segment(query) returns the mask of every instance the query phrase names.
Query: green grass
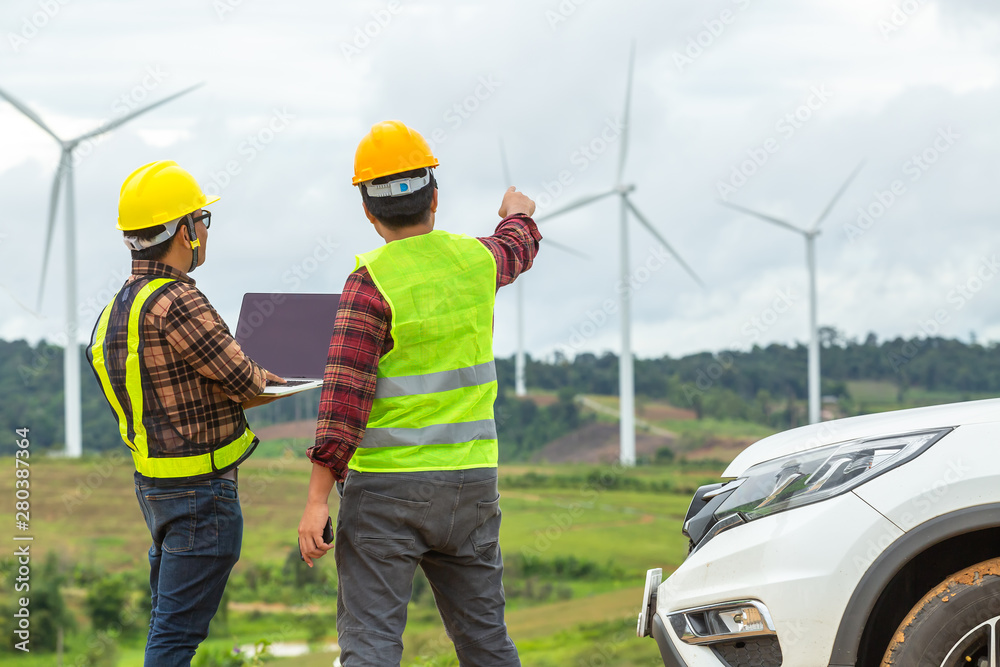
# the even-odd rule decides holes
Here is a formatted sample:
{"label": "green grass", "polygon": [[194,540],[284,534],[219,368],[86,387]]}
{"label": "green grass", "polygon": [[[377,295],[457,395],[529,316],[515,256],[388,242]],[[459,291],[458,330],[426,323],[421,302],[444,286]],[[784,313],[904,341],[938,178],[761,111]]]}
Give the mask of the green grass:
{"label": "green grass", "polygon": [[[548,584],[571,591],[571,600],[560,600],[555,592],[542,601],[512,594],[508,607],[508,625],[527,665],[573,665],[614,645],[616,666],[657,664],[655,643],[633,640],[616,644],[606,623],[623,623],[637,611],[645,571],[653,566],[673,570],[686,556],[686,539],[678,532],[690,495],[649,491],[599,489],[584,482],[591,475],[635,480],[647,486],[667,482],[689,486],[716,477],[718,470],[671,467],[614,468],[585,465],[507,465],[501,469],[502,547],[508,565],[522,553],[545,559],[571,556],[598,564],[619,575],[566,582],[538,580],[535,590]],[[149,538],[134,493],[131,461],[122,456],[90,457],[79,461],[31,458],[33,562],[40,565],[47,551],[56,551],[64,562],[109,571],[130,571],[144,579]],[[270,443],[241,469],[239,482],[245,520],[243,551],[235,573],[243,573],[250,564],[281,565],[295,543],[310,472],[308,461],[296,454],[285,454],[285,442]],[[214,627],[205,648],[219,651],[261,640],[306,641],[315,622],[326,623],[328,641],[335,641],[335,596],[320,594],[301,601],[316,609],[265,608],[257,611],[229,611],[227,628]],[[412,606],[405,640],[407,665],[449,664],[453,652],[429,598]],[[63,594],[79,628],[67,635],[64,664],[71,666],[95,639],[82,606],[85,590],[69,589]],[[144,634],[137,630],[131,635],[110,640],[118,654],[116,667],[141,666]],[[527,475],[574,480],[558,488],[505,488],[503,480]],[[53,655],[0,653],[0,666],[38,667],[56,664]],[[278,667],[330,665],[333,655],[327,654],[272,662]],[[13,474],[0,478],[0,498],[13,496]],[[0,513],[7,526],[13,524],[13,507],[8,502]],[[320,561],[319,566],[335,579],[333,557]],[[525,588],[508,570],[507,585],[512,591]],[[13,459],[5,458],[0,465],[13,471]],[[335,516],[338,501],[334,493],[329,507]]]}
{"label": "green grass", "polygon": [[848,381],[846,385],[851,400],[862,413],[881,412],[975,400],[995,398],[997,394],[984,392],[962,392],[946,390],[930,390],[920,387],[906,388],[901,397],[897,383],[889,381],[866,381]]}

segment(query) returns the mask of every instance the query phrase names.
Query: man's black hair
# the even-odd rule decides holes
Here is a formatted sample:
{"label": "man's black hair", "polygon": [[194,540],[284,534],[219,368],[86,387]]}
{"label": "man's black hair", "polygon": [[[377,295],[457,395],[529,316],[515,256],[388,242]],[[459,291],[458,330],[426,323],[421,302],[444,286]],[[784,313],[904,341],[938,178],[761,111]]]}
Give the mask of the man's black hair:
{"label": "man's black hair", "polygon": [[[430,209],[434,190],[437,186],[437,181],[432,171],[429,183],[422,188],[407,195],[392,197],[370,197],[364,183],[359,185],[363,201],[369,212],[381,222],[391,229],[396,230],[427,222],[430,216]],[[381,184],[403,178],[422,177],[427,173],[428,169],[420,168],[375,179],[372,184]]]}
{"label": "man's black hair", "polygon": [[[168,253],[176,233],[166,240],[156,245],[140,250],[131,250],[131,255],[133,260],[141,260],[158,261],[163,259]],[[132,230],[124,232],[124,236],[133,236],[143,240],[152,238],[166,230],[165,225],[158,225],[153,227],[136,230]],[[180,231],[180,224],[176,229]]]}

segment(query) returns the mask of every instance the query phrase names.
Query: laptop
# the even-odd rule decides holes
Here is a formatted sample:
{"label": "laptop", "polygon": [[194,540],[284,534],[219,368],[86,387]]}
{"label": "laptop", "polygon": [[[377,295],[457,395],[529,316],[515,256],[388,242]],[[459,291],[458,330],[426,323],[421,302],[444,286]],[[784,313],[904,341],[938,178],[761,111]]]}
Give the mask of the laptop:
{"label": "laptop", "polygon": [[267,395],[281,396],[321,387],[336,313],[340,298],[340,294],[310,294],[246,293],[243,300],[235,336],[245,354],[267,370],[287,380],[287,384],[269,382],[263,393]]}

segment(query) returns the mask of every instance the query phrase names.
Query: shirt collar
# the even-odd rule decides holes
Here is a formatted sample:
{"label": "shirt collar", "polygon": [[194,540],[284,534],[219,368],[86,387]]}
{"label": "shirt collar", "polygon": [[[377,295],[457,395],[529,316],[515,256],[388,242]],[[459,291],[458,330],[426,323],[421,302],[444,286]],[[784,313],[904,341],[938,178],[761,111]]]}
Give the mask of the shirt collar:
{"label": "shirt collar", "polygon": [[144,276],[148,275],[152,276],[173,278],[186,283],[194,285],[196,281],[186,273],[162,262],[149,260],[132,260],[131,272],[135,276]]}

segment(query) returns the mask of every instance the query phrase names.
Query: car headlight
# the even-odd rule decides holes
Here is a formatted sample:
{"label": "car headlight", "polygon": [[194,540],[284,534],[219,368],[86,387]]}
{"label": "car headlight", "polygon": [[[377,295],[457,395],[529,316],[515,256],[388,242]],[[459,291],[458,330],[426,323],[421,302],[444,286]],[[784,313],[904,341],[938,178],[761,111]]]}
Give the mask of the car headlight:
{"label": "car headlight", "polygon": [[742,478],[746,480],[733,491],[715,513],[717,520],[737,514],[746,522],[786,510],[821,501],[846,492],[916,457],[953,429],[946,428],[887,437],[854,440],[830,446],[809,450],[758,464],[748,469]]}

